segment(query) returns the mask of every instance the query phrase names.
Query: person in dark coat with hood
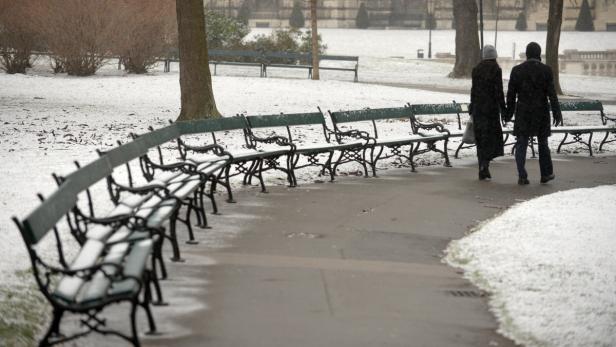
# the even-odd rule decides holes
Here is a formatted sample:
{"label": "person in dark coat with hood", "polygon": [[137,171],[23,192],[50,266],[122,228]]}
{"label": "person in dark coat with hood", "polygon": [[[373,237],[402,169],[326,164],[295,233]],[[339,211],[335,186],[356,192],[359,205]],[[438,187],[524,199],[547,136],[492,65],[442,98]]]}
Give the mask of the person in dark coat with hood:
{"label": "person in dark coat with hood", "polygon": [[511,72],[507,95],[507,105],[508,113],[505,121],[510,121],[515,113],[514,130],[514,136],[516,136],[515,155],[519,179],[517,184],[524,185],[529,184],[525,163],[528,144],[530,138],[536,136],[538,141],[539,161],[541,176],[540,183],[546,183],[555,178],[548,143],[548,138],[551,134],[550,107],[552,111],[554,127],[562,123],[562,116],[555,89],[551,68],[541,62],[541,47],[536,42],[530,42],[526,49],[527,61],[514,67]]}
{"label": "person in dark coat with hood", "polygon": [[483,49],[483,59],[472,71],[471,105],[468,107],[473,119],[479,167],[479,180],[491,178],[489,167],[490,161],[497,157],[504,155],[503,148],[503,140],[501,124],[501,114],[505,117],[505,100],[503,90],[502,73],[501,69],[496,61],[497,55],[496,49],[490,45],[486,45]]}

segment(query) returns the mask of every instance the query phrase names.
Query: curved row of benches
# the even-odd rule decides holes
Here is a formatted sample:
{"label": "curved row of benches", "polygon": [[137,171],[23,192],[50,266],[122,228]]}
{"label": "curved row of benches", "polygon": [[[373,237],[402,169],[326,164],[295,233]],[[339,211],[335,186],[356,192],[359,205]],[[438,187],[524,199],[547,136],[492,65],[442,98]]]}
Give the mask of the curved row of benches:
{"label": "curved row of benches", "polygon": [[[266,189],[263,178],[265,171],[276,170],[284,173],[290,186],[297,185],[296,171],[309,166],[316,166],[333,181],[339,165],[354,162],[362,166],[365,175],[376,175],[378,160],[394,157],[409,161],[415,171],[415,156],[431,151],[442,155],[445,165],[449,166],[448,143],[450,138],[461,135],[461,131],[451,132],[438,122],[420,122],[417,117],[421,115],[456,115],[461,130],[461,115],[466,105],[454,103],[438,105],[407,105],[403,107],[334,112],[329,112],[332,126],[328,126],[324,112],[246,117],[242,116],[177,123],[139,135],[132,134],[132,141],[104,152],[99,150],[99,158],[66,176],[53,175],[59,188],[23,220],[13,218],[23,237],[31,259],[34,276],[41,291],[53,307],[53,320],[40,345],[60,343],[94,332],[113,334],[139,345],[136,323],[136,310],[141,306],[146,312],[150,330],[155,331],[156,327],[150,308],[150,304],[165,304],[158,280],[168,277],[161,249],[166,240],[172,245],[173,261],[181,261],[177,230],[178,221],[186,226],[188,243],[195,243],[192,218],[196,218],[196,226],[208,228],[205,200],[210,200],[214,214],[218,211],[215,196],[219,184],[227,191],[228,202],[233,202],[231,178],[239,175],[246,185],[257,179],[262,190]],[[107,327],[100,313],[108,304],[130,302],[131,333],[127,334]],[[68,336],[60,333],[60,322],[65,312],[81,314],[84,330]],[[36,246],[47,234],[53,234],[58,256],[56,265],[38,253]],[[68,262],[60,231],[65,226],[80,246],[76,256]],[[94,199],[91,188],[100,181],[105,182],[111,209],[100,208],[102,198]],[[240,133],[244,142],[243,150],[231,150],[223,145],[224,138],[234,131]],[[600,103],[579,104],[562,104],[563,110],[594,111]],[[384,136],[386,127],[409,127],[405,136]],[[599,127],[580,127],[566,130],[575,136],[599,131]],[[616,123],[600,127],[606,134],[601,146],[606,143],[609,133],[616,134]],[[310,145],[296,140],[297,134],[307,137],[307,132],[314,132]],[[600,113],[605,125],[610,120],[600,108]],[[267,136],[260,136],[264,129],[269,132]],[[368,127],[355,126],[366,122]]]}

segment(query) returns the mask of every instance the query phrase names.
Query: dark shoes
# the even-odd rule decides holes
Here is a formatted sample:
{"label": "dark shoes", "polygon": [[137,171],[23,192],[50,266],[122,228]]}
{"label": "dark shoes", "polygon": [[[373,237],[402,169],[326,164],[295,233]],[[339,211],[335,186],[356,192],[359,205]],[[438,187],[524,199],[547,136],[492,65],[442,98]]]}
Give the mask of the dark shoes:
{"label": "dark shoes", "polygon": [[[552,174],[547,176],[542,176],[540,180],[540,183],[544,184],[556,178],[554,174]],[[518,184],[521,185],[527,185],[529,184],[529,180],[527,178],[523,178],[521,176],[518,180]]]}
{"label": "dark shoes", "polygon": [[489,170],[487,167],[485,168],[480,169],[478,176],[479,176],[479,180],[491,179],[491,175]]}
{"label": "dark shoes", "polygon": [[540,183],[544,184],[556,178],[554,174],[552,174],[547,176],[542,176],[540,180]]}

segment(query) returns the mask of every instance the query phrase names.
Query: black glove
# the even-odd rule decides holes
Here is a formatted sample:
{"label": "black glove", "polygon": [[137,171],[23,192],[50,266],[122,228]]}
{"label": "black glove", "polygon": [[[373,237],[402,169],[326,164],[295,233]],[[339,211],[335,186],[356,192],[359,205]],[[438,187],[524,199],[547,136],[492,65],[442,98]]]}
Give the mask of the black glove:
{"label": "black glove", "polygon": [[559,112],[553,114],[553,126],[558,127],[559,125],[561,126],[563,125],[563,121],[562,114]]}

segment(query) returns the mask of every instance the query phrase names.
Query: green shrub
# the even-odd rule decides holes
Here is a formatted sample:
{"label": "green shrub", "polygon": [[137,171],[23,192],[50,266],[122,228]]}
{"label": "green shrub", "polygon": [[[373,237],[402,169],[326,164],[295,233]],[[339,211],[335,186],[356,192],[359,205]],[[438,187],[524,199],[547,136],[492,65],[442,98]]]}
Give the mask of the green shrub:
{"label": "green shrub", "polygon": [[592,16],[589,5],[588,0],[583,0],[578,18],[576,23],[575,30],[578,31],[593,31],[595,30]]}
{"label": "green shrub", "polygon": [[303,14],[301,6],[300,1],[294,1],[294,2],[291,14],[289,21],[289,25],[293,28],[300,28],[304,27],[305,23],[305,18]]}
{"label": "green shrub", "polygon": [[[253,41],[249,41],[245,43],[244,48],[248,50],[278,52],[301,53],[311,53],[311,42],[312,36],[310,31],[303,32],[294,28],[288,30],[282,29],[275,30],[269,35],[257,35]],[[298,62],[291,59],[278,58],[270,61],[274,63],[293,64]],[[324,54],[327,47],[321,43],[322,39],[319,34],[319,53]],[[302,63],[310,63],[307,61],[302,61]]]}
{"label": "green shrub", "polygon": [[208,49],[241,49],[243,45],[242,42],[245,36],[249,34],[250,30],[246,24],[237,19],[226,16],[217,12],[208,10],[205,15],[206,19]]}
{"label": "green shrub", "polygon": [[365,29],[369,27],[370,25],[370,21],[369,16],[364,3],[361,3],[361,4],[356,17],[356,27],[361,29]]}
{"label": "green shrub", "polygon": [[[299,52],[306,53],[311,53],[312,51],[312,34],[311,30],[308,30],[301,35],[300,39]],[[327,47],[327,45],[322,44],[322,37],[319,33],[318,36],[319,55],[325,54]]]}

